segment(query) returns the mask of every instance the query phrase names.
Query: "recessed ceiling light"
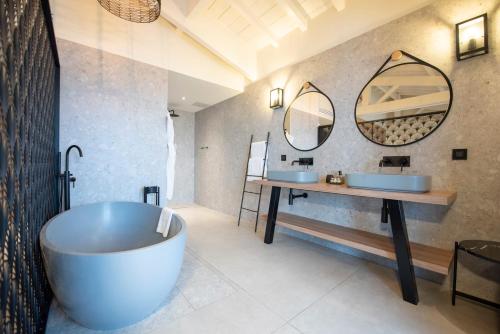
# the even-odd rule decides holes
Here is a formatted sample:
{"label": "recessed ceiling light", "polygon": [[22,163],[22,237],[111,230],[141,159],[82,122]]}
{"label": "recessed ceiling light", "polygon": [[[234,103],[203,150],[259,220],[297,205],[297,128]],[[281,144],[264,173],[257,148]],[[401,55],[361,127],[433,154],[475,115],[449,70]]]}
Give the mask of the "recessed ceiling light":
{"label": "recessed ceiling light", "polygon": [[186,99],[186,97],[184,96],[181,98],[184,102]]}

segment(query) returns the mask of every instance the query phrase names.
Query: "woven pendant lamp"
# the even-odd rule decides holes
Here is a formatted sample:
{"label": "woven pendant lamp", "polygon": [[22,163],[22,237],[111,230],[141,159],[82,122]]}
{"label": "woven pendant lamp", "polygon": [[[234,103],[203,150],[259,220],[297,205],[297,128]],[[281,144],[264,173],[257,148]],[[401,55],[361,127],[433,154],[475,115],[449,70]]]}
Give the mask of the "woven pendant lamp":
{"label": "woven pendant lamp", "polygon": [[125,20],[137,23],[149,23],[154,21],[160,16],[161,0],[98,0],[101,6],[111,13]]}

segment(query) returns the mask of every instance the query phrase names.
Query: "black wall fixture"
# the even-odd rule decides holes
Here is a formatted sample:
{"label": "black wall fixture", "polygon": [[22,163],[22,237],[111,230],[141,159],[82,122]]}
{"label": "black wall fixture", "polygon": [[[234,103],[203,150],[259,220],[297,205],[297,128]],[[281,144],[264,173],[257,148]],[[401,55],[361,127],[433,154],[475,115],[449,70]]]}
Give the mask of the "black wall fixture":
{"label": "black wall fixture", "polygon": [[51,292],[44,273],[39,244],[39,233],[43,224],[58,212],[57,189],[58,162],[59,64],[48,0],[1,0],[0,5],[0,252],[0,328],[2,333],[44,333],[51,297]]}

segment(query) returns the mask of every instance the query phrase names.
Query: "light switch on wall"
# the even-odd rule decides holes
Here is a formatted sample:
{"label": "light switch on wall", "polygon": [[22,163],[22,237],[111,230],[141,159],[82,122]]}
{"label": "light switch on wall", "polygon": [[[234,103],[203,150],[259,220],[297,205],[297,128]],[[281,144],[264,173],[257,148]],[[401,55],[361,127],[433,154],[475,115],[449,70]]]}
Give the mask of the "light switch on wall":
{"label": "light switch on wall", "polygon": [[452,149],[452,160],[467,160],[468,154],[468,153],[467,149],[463,148],[464,149]]}

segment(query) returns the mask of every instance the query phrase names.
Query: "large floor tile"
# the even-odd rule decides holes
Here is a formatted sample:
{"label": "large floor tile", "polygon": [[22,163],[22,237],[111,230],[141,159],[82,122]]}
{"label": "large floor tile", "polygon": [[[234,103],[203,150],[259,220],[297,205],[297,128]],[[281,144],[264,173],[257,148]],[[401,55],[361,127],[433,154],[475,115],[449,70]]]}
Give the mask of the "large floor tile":
{"label": "large floor tile", "polygon": [[46,329],[46,334],[58,334],[62,333],[81,334],[93,334],[97,333],[116,334],[129,334],[150,333],[156,329],[165,327],[168,323],[189,313],[194,310],[188,302],[182,295],[178,289],[174,289],[169,298],[161,308],[149,317],[138,323],[128,327],[116,330],[108,331],[97,331],[86,328],[71,320],[58,305],[56,301],[52,302]]}
{"label": "large floor tile", "polygon": [[418,280],[420,302],[417,306],[404,302],[401,298],[400,288],[394,271],[372,264],[366,264],[363,268],[319,301],[291,321],[292,325],[304,333],[437,333],[498,333],[498,313],[470,303],[461,303],[455,307],[451,306],[449,292],[441,290],[437,284],[422,280]]}
{"label": "large floor tile", "polygon": [[[219,236],[211,235],[210,241],[206,241],[206,234],[198,238],[197,233],[193,233],[190,245],[196,244],[193,251],[262,303],[276,312],[285,319],[290,319],[348,277],[354,272],[362,261],[308,242],[286,236],[277,237],[272,245],[264,245],[262,236],[252,233],[243,227],[239,229],[235,227],[235,221],[233,217],[225,217],[219,213],[215,214],[198,209],[199,210],[187,210],[186,219],[190,227],[190,221],[204,222],[215,226],[223,224],[227,225]],[[191,230],[199,229],[195,225]],[[219,222],[224,218],[224,223]]]}
{"label": "large floor tile", "polygon": [[284,321],[245,293],[243,292],[238,292],[223,300],[214,303],[193,312],[185,316],[154,332],[155,334],[166,333],[173,333],[180,334],[191,333],[195,334],[204,333],[231,334],[260,334],[273,333],[284,325]]}
{"label": "large floor tile", "polygon": [[197,309],[226,297],[236,292],[236,289],[221,275],[211,269],[209,264],[203,263],[188,251],[186,251],[182,268],[177,286],[184,296],[195,309]]}

